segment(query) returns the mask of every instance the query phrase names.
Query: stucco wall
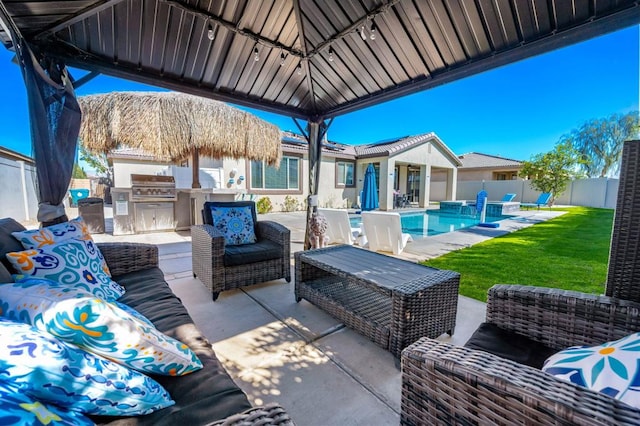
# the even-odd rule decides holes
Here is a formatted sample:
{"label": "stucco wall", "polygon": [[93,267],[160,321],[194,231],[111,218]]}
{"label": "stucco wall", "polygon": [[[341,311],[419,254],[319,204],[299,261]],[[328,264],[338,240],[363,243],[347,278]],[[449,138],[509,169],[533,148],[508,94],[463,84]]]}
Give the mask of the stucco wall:
{"label": "stucco wall", "polygon": [[0,180],[3,184],[0,187],[0,217],[10,217],[20,222],[36,222],[38,204],[35,186],[36,178],[36,172],[34,167],[26,163],[12,160],[0,157]]}

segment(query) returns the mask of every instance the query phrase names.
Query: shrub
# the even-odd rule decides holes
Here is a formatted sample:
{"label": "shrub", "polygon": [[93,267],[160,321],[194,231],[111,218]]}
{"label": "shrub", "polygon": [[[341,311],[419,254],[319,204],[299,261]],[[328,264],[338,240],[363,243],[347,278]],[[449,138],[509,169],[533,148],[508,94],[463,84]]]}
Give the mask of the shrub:
{"label": "shrub", "polygon": [[298,200],[294,197],[289,195],[287,195],[284,200],[283,204],[282,205],[282,211],[287,212],[292,212],[297,210],[299,204]]}
{"label": "shrub", "polygon": [[257,211],[259,214],[263,214],[271,212],[273,208],[271,201],[268,197],[262,197],[257,201],[256,205]]}

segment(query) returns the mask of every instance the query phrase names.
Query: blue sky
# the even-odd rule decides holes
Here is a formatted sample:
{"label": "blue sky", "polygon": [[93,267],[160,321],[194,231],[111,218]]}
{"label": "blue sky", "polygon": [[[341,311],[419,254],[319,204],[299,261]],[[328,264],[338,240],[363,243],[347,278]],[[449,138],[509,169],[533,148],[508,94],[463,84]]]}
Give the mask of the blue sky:
{"label": "blue sky", "polygon": [[[639,25],[541,55],[452,83],[336,118],[329,130],[329,140],[350,144],[359,144],[434,131],[457,155],[473,151],[526,161],[533,155],[551,150],[560,137],[591,118],[602,118],[614,113],[625,113],[639,109],[640,88]],[[27,155],[31,154],[26,92],[19,68],[11,62],[12,53],[0,48],[0,74],[4,89],[0,118],[0,145]],[[76,90],[78,95],[123,90],[161,90],[152,87],[104,76],[100,76]],[[292,118],[250,110],[284,130],[298,131]],[[84,71],[74,70],[73,74],[76,79],[83,75]]]}

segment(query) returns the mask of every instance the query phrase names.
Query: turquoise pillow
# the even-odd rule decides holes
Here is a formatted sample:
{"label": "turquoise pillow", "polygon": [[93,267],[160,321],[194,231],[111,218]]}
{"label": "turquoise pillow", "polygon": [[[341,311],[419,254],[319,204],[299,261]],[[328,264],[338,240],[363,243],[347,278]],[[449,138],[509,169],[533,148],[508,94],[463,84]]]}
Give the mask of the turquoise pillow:
{"label": "turquoise pillow", "polygon": [[211,206],[210,209],[214,226],[224,235],[226,245],[239,245],[255,243],[257,240],[255,233],[254,224],[252,213],[252,209],[250,206],[236,207],[227,207]]}
{"label": "turquoise pillow", "polygon": [[202,368],[202,364],[193,351],[185,344],[165,335],[153,327],[112,304],[72,287],[51,285],[50,282],[42,282],[32,279],[8,284],[0,285],[0,311],[5,317],[30,324],[42,331],[46,331],[67,342],[72,343],[88,351],[124,365],[147,373],[177,376],[187,374]]}
{"label": "turquoise pillow", "polygon": [[154,380],[140,373],[85,351],[73,345],[64,342],[27,324],[18,323],[0,317],[0,380],[41,401],[54,404],[59,407],[94,415],[127,416],[147,414],[175,404],[168,392]]}
{"label": "turquoise pillow", "polygon": [[17,389],[6,383],[0,382],[0,424],[7,426],[23,426],[28,425],[37,426],[41,425],[54,426],[64,425],[65,426],[91,426],[95,423],[80,413],[72,411],[68,411],[58,407],[40,402],[22,393]]}
{"label": "turquoise pillow", "polygon": [[55,245],[37,249],[31,249],[19,252],[11,252],[6,255],[8,259],[19,273],[26,276],[45,278],[67,285],[81,286],[86,291],[98,297],[108,301],[113,301],[124,295],[125,289],[113,280],[104,272],[97,248],[93,241],[85,241],[70,239]]}
{"label": "turquoise pillow", "polygon": [[561,351],[551,356],[545,361],[542,370],[563,380],[603,393],[634,407],[640,408],[640,333],[634,333],[621,339],[593,347],[583,346],[572,347]]}

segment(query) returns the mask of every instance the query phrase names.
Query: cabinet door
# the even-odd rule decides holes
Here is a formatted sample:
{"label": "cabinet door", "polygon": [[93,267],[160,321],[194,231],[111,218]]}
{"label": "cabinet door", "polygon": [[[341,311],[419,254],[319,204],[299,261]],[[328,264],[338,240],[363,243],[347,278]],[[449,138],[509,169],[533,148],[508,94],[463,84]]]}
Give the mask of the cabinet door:
{"label": "cabinet door", "polygon": [[155,230],[169,230],[175,228],[174,217],[174,208],[173,203],[157,203],[155,211]]}

